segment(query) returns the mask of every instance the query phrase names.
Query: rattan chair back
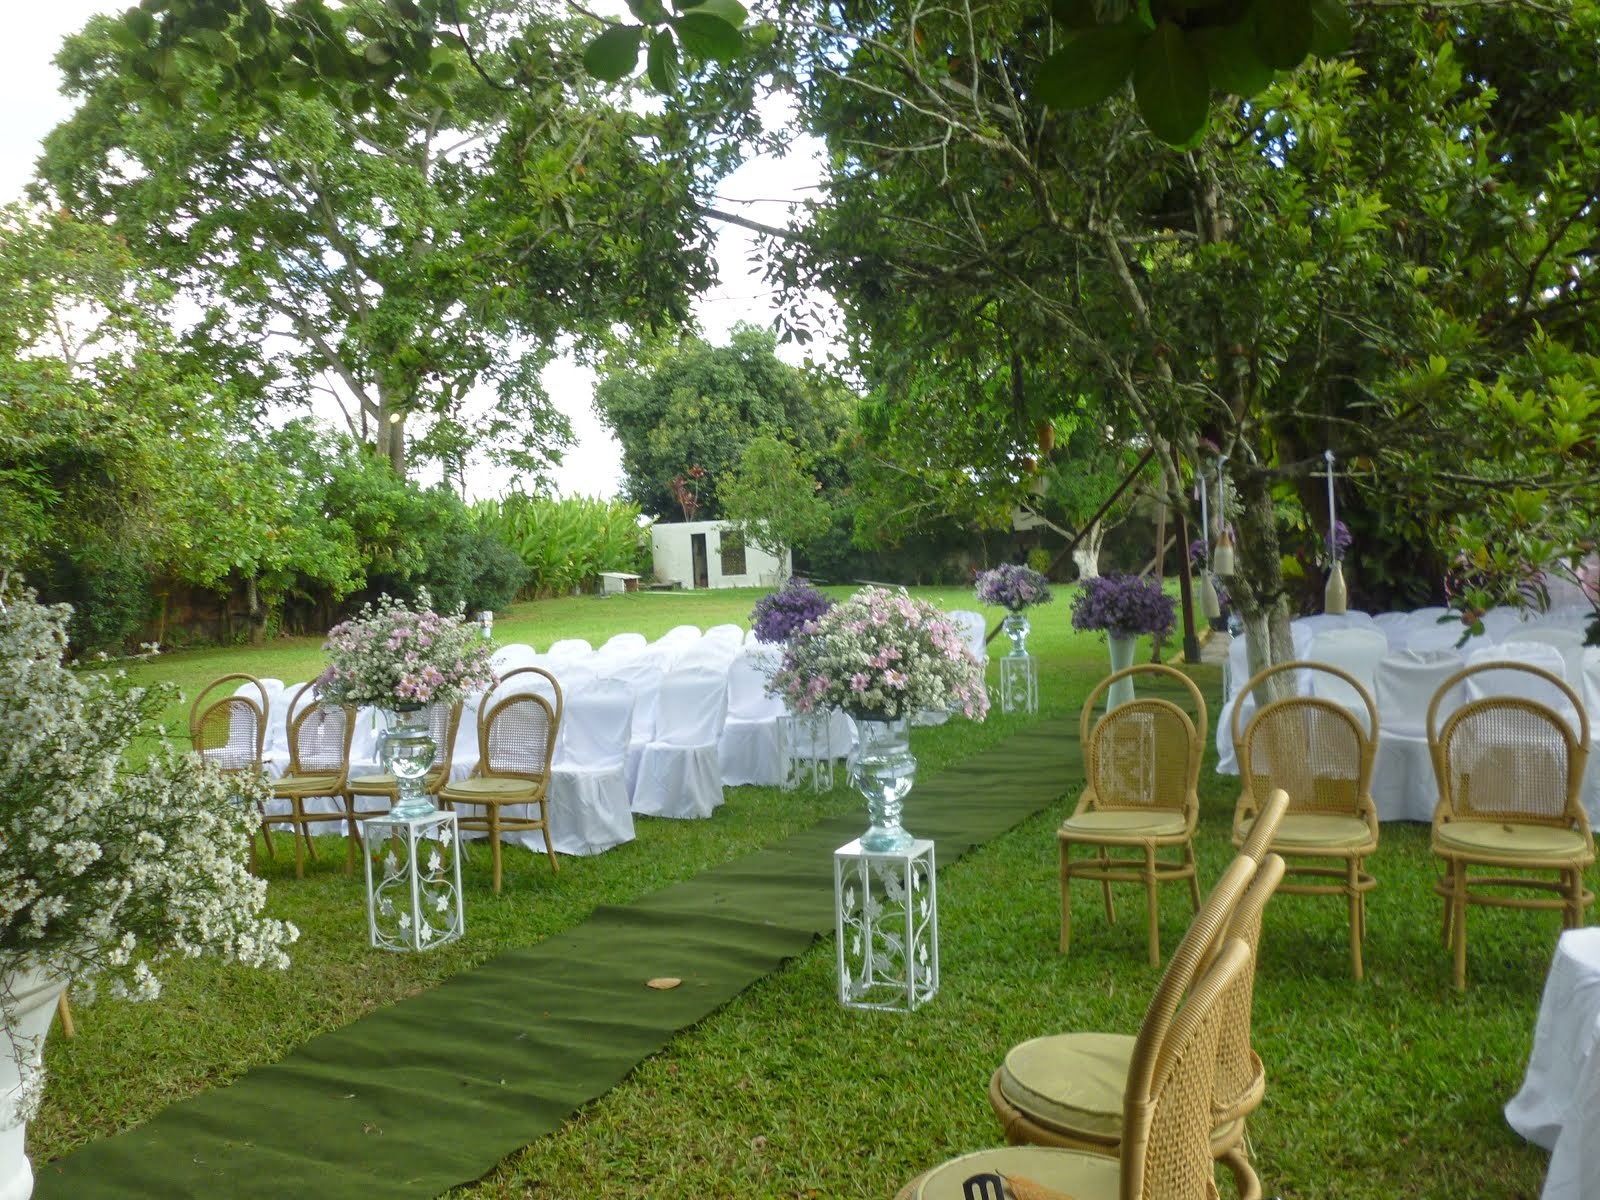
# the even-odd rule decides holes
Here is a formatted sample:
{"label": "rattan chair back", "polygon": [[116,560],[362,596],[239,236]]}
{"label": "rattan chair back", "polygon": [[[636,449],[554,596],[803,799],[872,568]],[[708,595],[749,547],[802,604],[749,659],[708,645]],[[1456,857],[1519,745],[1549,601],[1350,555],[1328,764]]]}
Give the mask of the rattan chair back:
{"label": "rattan chair back", "polygon": [[[265,687],[256,677],[243,673],[230,673],[215,679],[199,693],[189,711],[189,733],[193,749],[224,772],[259,771],[263,754],[268,703]],[[246,693],[211,698],[218,688],[231,682],[236,684],[236,694],[244,684],[252,685],[260,701]]]}
{"label": "rattan chair back", "polygon": [[[1498,660],[1464,668],[1440,687],[1428,709],[1427,729],[1439,792],[1439,809],[1434,819],[1522,823],[1580,829],[1587,835],[1590,827],[1579,794],[1588,757],[1590,721],[1576,693],[1563,679],[1537,666]],[[1575,731],[1557,710],[1523,696],[1491,696],[1468,702],[1451,712],[1440,727],[1439,712],[1451,690],[1479,672],[1514,670],[1535,675],[1565,696],[1579,725]]]}
{"label": "rattan chair back", "polygon": [[1248,969],[1241,973],[1221,999],[1223,1016],[1218,1053],[1212,1120],[1215,1126],[1248,1115],[1260,1102],[1265,1077],[1260,1059],[1253,1050],[1251,1037],[1255,973],[1264,909],[1283,879],[1286,864],[1278,854],[1269,854],[1263,858],[1248,889],[1234,910],[1225,935],[1242,942],[1248,950]]}
{"label": "rattan chair back", "polygon": [[1275,788],[1269,795],[1267,799],[1261,806],[1252,824],[1248,835],[1240,846],[1239,853],[1259,863],[1264,860],[1276,835],[1289,806],[1289,795],[1281,788]]}
{"label": "rattan chair back", "polygon": [[1289,793],[1289,812],[1365,817],[1371,808],[1370,785],[1376,754],[1377,709],[1370,692],[1352,674],[1327,664],[1298,661],[1269,666],[1246,683],[1245,692],[1250,694],[1278,673],[1307,671],[1333,674],[1360,696],[1369,719],[1365,728],[1353,712],[1332,700],[1306,695],[1291,696],[1263,704],[1241,732],[1241,705],[1236,705],[1231,724],[1235,748],[1246,792],[1258,797],[1277,787]]}
{"label": "rattan chair back", "polygon": [[332,774],[339,776],[340,790],[348,770],[349,753],[354,731],[355,710],[348,706],[328,703],[314,697],[304,703],[307,692],[315,687],[314,682],[302,685],[290,703],[291,718],[288,725],[289,775]]}
{"label": "rattan chair back", "polygon": [[[1112,674],[1099,682],[1087,698],[1080,717],[1080,736],[1092,806],[1105,809],[1168,809],[1182,812],[1197,804],[1197,781],[1208,729],[1207,707],[1197,685],[1180,671],[1158,664],[1140,664]],[[1175,702],[1157,697],[1137,697],[1106,712],[1090,727],[1097,705],[1112,684],[1126,678],[1176,679],[1189,692],[1194,718]]]}
{"label": "rattan chair back", "polygon": [[554,715],[555,724],[559,727],[564,705],[564,691],[556,676],[548,670],[535,666],[523,666],[503,674],[483,696],[479,708],[481,729],[485,719],[499,698],[515,694],[536,693],[546,700]]}
{"label": "rattan chair back", "polygon": [[449,779],[453,750],[465,702],[457,699],[453,704],[434,704],[429,706],[428,715],[429,734],[435,745],[435,759],[429,770],[430,775],[438,779]]}
{"label": "rattan chair back", "polygon": [[547,782],[555,749],[558,727],[555,707],[543,696],[536,693],[519,693],[499,699],[479,720],[479,774],[486,777],[509,777]]}
{"label": "rattan chair back", "polygon": [[1132,1053],[1124,1105],[1120,1195],[1125,1198],[1214,1196],[1214,1166],[1211,1146],[1213,1099],[1217,1052],[1226,1013],[1222,1000],[1235,988],[1239,976],[1249,969],[1250,951],[1240,940],[1230,938],[1190,991],[1186,1003],[1170,1022],[1158,1028],[1142,1027]]}

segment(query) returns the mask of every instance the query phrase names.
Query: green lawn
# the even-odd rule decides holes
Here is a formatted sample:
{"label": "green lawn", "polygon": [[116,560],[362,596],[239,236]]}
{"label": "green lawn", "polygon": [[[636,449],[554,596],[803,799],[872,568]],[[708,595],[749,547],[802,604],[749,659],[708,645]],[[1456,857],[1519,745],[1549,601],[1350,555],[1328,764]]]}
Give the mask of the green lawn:
{"label": "green lawn", "polygon": [[[924,1165],[999,1137],[985,1097],[987,1079],[1010,1043],[1068,1028],[1134,1029],[1157,976],[1145,963],[1142,900],[1128,891],[1110,928],[1088,886],[1077,895],[1072,955],[1059,956],[1055,827],[1067,799],[939,874],[942,994],[913,1016],[845,1011],[835,1002],[833,945],[827,940],[646,1061],[625,1083],[457,1196],[526,1198],[887,1197]],[[1469,991],[1452,990],[1425,828],[1386,824],[1370,904],[1366,983],[1350,980],[1342,903],[1284,895],[1268,908],[1258,983],[1256,1045],[1268,1069],[1267,1101],[1250,1126],[1266,1194],[1289,1198],[1536,1197],[1547,1158],[1508,1130],[1499,1109],[1519,1085],[1558,919],[1494,909],[1470,914]],[[596,904],[623,902],[862,803],[842,784],[829,796],[741,787],[708,822],[638,821],[638,841],[595,859],[565,859],[555,875],[541,856],[510,850],[504,895],[490,893],[486,854],[467,863],[468,939],[425,956],[388,955],[366,948],[360,877],[344,876],[342,846],[324,839],[321,861],[297,882],[290,866],[269,866],[272,910],[303,929],[290,971],[268,975],[205,963],[173,964],[161,1002],[140,1007],[106,1000],[78,1009],[79,1038],[50,1040],[46,1107],[28,1136],[39,1161],[143,1120],[173,1100],[280,1057],[309,1038],[512,947],[531,944],[582,919]],[[755,591],[563,599],[520,605],[496,621],[496,639],[545,645],[559,637],[661,632],[677,623],[745,622]],[[1070,631],[1066,597],[1033,615],[1046,713],[1073,713],[1106,664],[1103,642]],[[173,679],[190,691],[228,669],[298,681],[321,669],[318,642],[302,638],[261,649],[189,652],[134,667],[136,677]],[[1197,847],[1207,885],[1226,863],[1235,781],[1213,777],[1207,755]],[[914,734],[924,772],[1000,740],[1024,719],[996,717],[980,727],[961,721]],[[1189,911],[1183,888],[1170,888],[1162,903],[1163,948],[1177,944]],[[967,590],[919,590],[944,607],[971,607]],[[1210,698],[1220,687],[1215,668],[1192,671]]]}

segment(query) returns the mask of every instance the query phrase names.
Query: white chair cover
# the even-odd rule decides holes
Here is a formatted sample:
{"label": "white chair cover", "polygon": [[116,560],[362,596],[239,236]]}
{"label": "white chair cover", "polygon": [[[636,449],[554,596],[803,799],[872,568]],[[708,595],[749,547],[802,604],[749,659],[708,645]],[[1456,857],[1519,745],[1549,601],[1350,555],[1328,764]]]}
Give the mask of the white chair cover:
{"label": "white chair cover", "polygon": [[515,643],[502,646],[491,656],[491,665],[497,677],[504,675],[515,669],[537,665],[538,655],[532,646],[524,643]]}
{"label": "white chair cover", "polygon": [[648,643],[644,636],[636,632],[627,632],[617,634],[608,639],[596,652],[609,661],[625,661],[637,656],[644,651]]}
{"label": "white chair cover", "polygon": [[676,657],[672,666],[673,671],[702,668],[713,670],[726,676],[740,649],[740,643],[707,638],[685,646],[681,654]]}
{"label": "white chair cover", "polygon": [[[1594,736],[1593,731],[1600,723],[1600,648],[1588,647],[1583,650],[1580,662],[1581,686],[1575,683],[1591,725],[1591,740]],[[1592,824],[1600,827],[1600,754],[1591,746],[1590,756],[1586,769],[1580,798]]]}
{"label": "white chair cover", "polygon": [[[1314,634],[1307,655],[1309,661],[1338,667],[1356,678],[1369,693],[1373,691],[1375,674],[1378,663],[1388,652],[1388,641],[1381,631],[1371,627],[1348,626],[1344,628],[1325,628]],[[1360,696],[1343,680],[1318,672],[1312,672],[1313,695],[1330,700],[1361,716],[1363,725],[1366,721],[1366,706]]]}
{"label": "white chair cover", "polygon": [[655,641],[655,645],[670,645],[680,647],[685,644],[699,641],[701,632],[698,626],[686,624],[673,627]]}
{"label": "white chair cover", "polygon": [[947,616],[961,634],[968,648],[980,664],[986,664],[988,660],[986,637],[988,631],[986,620],[983,614],[972,610],[959,609],[951,611]]}
{"label": "white chair cover", "polygon": [[1470,640],[1466,646],[1459,646],[1465,627],[1454,621],[1444,624],[1433,621],[1418,624],[1414,621],[1406,626],[1404,649],[1423,652],[1449,650],[1464,653],[1484,644],[1482,638]]}
{"label": "white chair cover", "polygon": [[1583,675],[1584,635],[1580,631],[1539,622],[1514,628],[1503,640],[1502,645],[1529,642],[1554,646],[1563,656],[1565,678],[1576,688]]}
{"label": "white chair cover", "polygon": [[1503,606],[1492,609],[1482,615],[1485,636],[1489,641],[1498,643],[1529,620],[1530,616],[1527,610]]}
{"label": "white chair cover", "polygon": [[658,695],[665,677],[665,670],[653,656],[647,655],[617,667],[608,677],[621,681],[627,685],[634,697],[630,742],[625,765],[625,776],[630,798],[636,786],[639,764],[645,747],[654,737]]}
{"label": "white chair cover", "polygon": [[[1329,630],[1350,628],[1360,622],[1360,618],[1366,617],[1370,621],[1366,614],[1347,613],[1340,614],[1318,613],[1296,618],[1291,623],[1291,630],[1305,636],[1307,643],[1318,634]],[[1299,648],[1301,639],[1296,638],[1297,654],[1304,653]]]}
{"label": "white chair cover", "polygon": [[[1570,702],[1556,689],[1533,676],[1518,671],[1492,672],[1478,674],[1468,681],[1469,699],[1476,699],[1488,696],[1519,696],[1528,698],[1557,709],[1570,709]],[[1499,645],[1481,646],[1471,650],[1466,657],[1467,666],[1488,662],[1511,662],[1539,667],[1566,680],[1566,660],[1560,650],[1544,643],[1513,640]]]}
{"label": "white chair cover", "polygon": [[[1437,787],[1426,736],[1426,712],[1440,685],[1463,668],[1463,661],[1457,652],[1403,650],[1381,658],[1375,671],[1374,695],[1379,711],[1380,732],[1371,789],[1379,820],[1431,821],[1437,798]],[[1454,702],[1441,708],[1441,719],[1464,699],[1464,687],[1457,690],[1461,693]]]}
{"label": "white chair cover", "polygon": [[743,643],[745,634],[743,628],[736,624],[728,623],[711,627],[705,632],[703,640],[723,642],[728,642],[737,647]]}
{"label": "white chair cover", "polygon": [[778,786],[784,782],[786,755],[783,717],[786,709],[782,699],[766,693],[766,683],[782,659],[774,647],[746,647],[734,660],[729,670],[727,714],[719,744],[721,779],[724,786],[753,785]]}
{"label": "white chair cover", "polygon": [[753,627],[746,631],[744,638],[744,644],[748,646],[760,646],[769,645],[769,643],[761,642],[757,635],[757,630]]}
{"label": "white chair cover", "polygon": [[571,638],[555,641],[546,653],[546,658],[552,662],[567,662],[584,659],[593,654],[593,648],[585,638]]}
{"label": "white chair cover", "polygon": [[1404,642],[1406,626],[1411,614],[1396,611],[1378,614],[1373,619],[1374,626],[1384,633],[1391,644],[1391,649],[1403,649],[1403,645],[1395,645],[1396,638]]}
{"label": "white chair cover", "polygon": [[[595,855],[634,839],[635,833],[625,777],[625,763],[630,738],[634,695],[628,684],[619,679],[595,680],[569,698],[564,708],[547,801],[549,828],[553,848],[559,853],[580,856]],[[542,849],[531,832],[528,844]]]}
{"label": "white chair cover", "polygon": [[723,802],[717,747],[725,717],[727,695],[726,674],[719,671],[692,668],[674,672],[662,682],[657,702],[655,737],[643,747],[631,803],[634,813],[679,818],[709,817]]}

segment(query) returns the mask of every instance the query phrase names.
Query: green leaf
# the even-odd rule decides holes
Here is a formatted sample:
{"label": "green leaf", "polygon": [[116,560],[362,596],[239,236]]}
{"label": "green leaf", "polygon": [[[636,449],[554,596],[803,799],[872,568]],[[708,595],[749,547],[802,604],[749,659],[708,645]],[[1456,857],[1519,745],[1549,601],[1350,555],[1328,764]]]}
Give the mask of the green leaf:
{"label": "green leaf", "polygon": [[678,46],[671,29],[664,29],[652,34],[647,55],[647,73],[651,83],[659,92],[668,93],[675,91],[680,75]]}
{"label": "green leaf", "polygon": [[662,23],[669,19],[668,12],[659,0],[627,0],[627,5],[631,13],[641,22],[647,25],[654,25]]}
{"label": "green leaf", "polygon": [[1270,83],[1274,73],[1261,59],[1255,48],[1253,30],[1248,23],[1201,28],[1188,34],[1188,41],[1200,54],[1206,65],[1209,84],[1215,91],[1247,98],[1260,92]]}
{"label": "green leaf", "polygon": [[1171,145],[1184,145],[1203,131],[1209,108],[1209,86],[1205,62],[1178,26],[1169,21],[1162,21],[1140,48],[1133,69],[1134,92],[1142,115],[1153,133],[1161,140]]}
{"label": "green leaf", "polygon": [[1128,22],[1112,26],[1096,26],[1070,35],[1063,46],[1041,65],[1036,83],[1038,98],[1049,106],[1060,109],[1077,109],[1097,104],[1118,90],[1127,79],[1147,35]]}
{"label": "green leaf", "polygon": [[1353,36],[1353,23],[1347,0],[1311,0],[1310,11],[1313,24],[1313,31],[1310,49],[1311,53],[1320,57],[1335,55],[1345,50],[1350,46]]}
{"label": "green leaf", "polygon": [[1280,70],[1289,70],[1298,65],[1311,49],[1314,25],[1311,10],[1311,0],[1258,0],[1253,9],[1256,51],[1267,65]]}
{"label": "green leaf", "polygon": [[583,60],[585,68],[592,77],[608,82],[616,82],[630,74],[637,65],[638,54],[644,31],[642,27],[631,25],[614,25],[605,30],[588,44],[584,51]]}
{"label": "green leaf", "polygon": [[679,6],[684,13],[709,14],[720,18],[736,29],[741,28],[747,19],[748,13],[744,5],[737,0],[687,0]]}
{"label": "green leaf", "polygon": [[743,37],[739,30],[721,17],[695,9],[672,21],[685,50],[698,57],[714,59],[724,63],[732,61],[743,48]]}
{"label": "green leaf", "polygon": [[362,51],[367,62],[376,66],[380,66],[390,61],[394,55],[387,44],[380,42],[368,42]]}
{"label": "green leaf", "polygon": [[1059,24],[1069,29],[1088,29],[1098,24],[1094,0],[1051,0],[1050,6],[1053,19]]}

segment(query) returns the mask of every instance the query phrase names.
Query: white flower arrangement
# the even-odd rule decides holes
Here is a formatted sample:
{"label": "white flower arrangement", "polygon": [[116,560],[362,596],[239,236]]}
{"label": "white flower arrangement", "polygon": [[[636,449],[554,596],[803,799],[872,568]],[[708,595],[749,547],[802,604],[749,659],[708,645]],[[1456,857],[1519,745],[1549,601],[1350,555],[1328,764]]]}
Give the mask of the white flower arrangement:
{"label": "white flower arrangement", "polygon": [[333,660],[317,681],[321,699],[331,703],[392,709],[455,702],[469,692],[486,691],[495,682],[489,644],[478,636],[476,626],[467,623],[462,612],[443,615],[430,611],[430,597],[426,590],[420,590],[415,611],[389,596],[381,596],[377,608],[365,604],[359,616],[332,627],[323,646]]}
{"label": "white flower arrangement", "polygon": [[803,714],[822,708],[837,708],[857,717],[896,720],[927,710],[959,710],[970,719],[983,720],[989,706],[981,667],[954,626],[935,606],[913,599],[902,589],[865,588],[796,631],[787,645],[782,666],[769,685],[770,692],[783,698],[791,710]]}
{"label": "white flower arrangement", "polygon": [[43,1076],[32,1048],[19,1046],[12,983],[25,972],[42,971],[72,979],[82,993],[103,980],[113,994],[143,1001],[158,997],[161,983],[152,966],[168,958],[213,954],[251,966],[284,968],[297,931],[291,923],[263,918],[267,884],[248,872],[248,850],[266,784],[252,775],[224,775],[195,755],[162,744],[138,769],[132,768],[127,751],[134,736],[151,724],[167,698],[164,690],[131,687],[123,675],[79,674],[64,665],[68,606],[43,607],[27,594],[0,600],[0,847],[0,1036],[10,1037],[25,1075],[10,1116],[26,1120],[36,1107]]}

